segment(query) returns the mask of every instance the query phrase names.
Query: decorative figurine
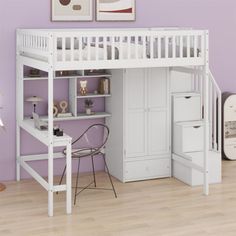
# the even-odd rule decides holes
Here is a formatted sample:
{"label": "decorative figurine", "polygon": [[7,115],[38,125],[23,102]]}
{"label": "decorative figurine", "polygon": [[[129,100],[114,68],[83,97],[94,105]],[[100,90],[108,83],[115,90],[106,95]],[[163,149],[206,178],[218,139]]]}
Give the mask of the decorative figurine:
{"label": "decorative figurine", "polygon": [[87,95],[87,80],[81,80],[80,83],[80,94],[83,96]]}

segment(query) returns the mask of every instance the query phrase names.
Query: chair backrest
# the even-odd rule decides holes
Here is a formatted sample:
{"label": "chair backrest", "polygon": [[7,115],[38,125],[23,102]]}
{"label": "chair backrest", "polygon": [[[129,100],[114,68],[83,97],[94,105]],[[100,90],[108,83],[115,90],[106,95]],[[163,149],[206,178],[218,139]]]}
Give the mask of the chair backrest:
{"label": "chair backrest", "polygon": [[106,125],[102,124],[94,124],[90,126],[72,143],[73,147],[78,148],[90,148],[98,150],[96,151],[100,151],[104,148],[109,136],[109,129]]}

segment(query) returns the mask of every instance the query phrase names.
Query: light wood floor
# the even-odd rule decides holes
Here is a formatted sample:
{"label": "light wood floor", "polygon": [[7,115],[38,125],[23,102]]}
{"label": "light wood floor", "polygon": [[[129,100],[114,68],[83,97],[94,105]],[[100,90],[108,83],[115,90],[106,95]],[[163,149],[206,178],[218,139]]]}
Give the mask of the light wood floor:
{"label": "light wood floor", "polygon": [[[114,199],[112,191],[96,191],[86,190],[79,198],[79,202],[73,208],[73,214],[68,217],[65,213],[65,194],[61,193],[55,196],[55,216],[50,219],[47,215],[47,193],[34,180],[28,180],[17,183],[15,182],[7,183],[7,188],[4,192],[0,192],[0,236],[14,235],[19,236],[78,236],[82,235],[105,236],[147,236],[151,235],[160,236],[166,235],[171,236],[191,236],[196,235],[227,236],[236,235],[236,162],[223,162],[223,183],[211,186],[210,191],[210,196],[207,197],[203,196],[201,187],[191,188],[174,179],[166,179],[131,183],[125,184],[115,181],[115,185],[118,193],[118,199]],[[109,187],[105,173],[98,173],[99,181]],[[82,181],[88,180],[88,176],[84,176]]]}

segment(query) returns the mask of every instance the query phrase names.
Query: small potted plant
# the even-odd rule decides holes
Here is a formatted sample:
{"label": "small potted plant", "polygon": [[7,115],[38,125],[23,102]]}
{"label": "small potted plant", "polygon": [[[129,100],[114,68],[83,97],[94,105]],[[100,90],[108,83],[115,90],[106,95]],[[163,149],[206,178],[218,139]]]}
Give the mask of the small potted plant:
{"label": "small potted plant", "polygon": [[92,113],[91,107],[92,108],[93,107],[93,103],[95,103],[90,99],[86,99],[85,102],[85,110],[87,115],[91,115]]}

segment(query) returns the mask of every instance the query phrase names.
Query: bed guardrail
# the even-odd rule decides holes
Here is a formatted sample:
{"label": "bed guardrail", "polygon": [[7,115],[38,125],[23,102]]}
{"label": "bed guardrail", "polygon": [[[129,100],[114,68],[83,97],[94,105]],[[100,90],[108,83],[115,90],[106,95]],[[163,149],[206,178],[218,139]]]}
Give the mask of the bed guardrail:
{"label": "bed guardrail", "polygon": [[111,63],[127,63],[127,61],[140,64],[146,62],[159,66],[158,64],[154,64],[160,62],[160,66],[169,66],[174,66],[176,61],[177,65],[183,64],[196,65],[203,65],[205,61],[205,41],[206,31],[202,30],[157,30],[153,29],[143,30],[115,30],[111,31],[101,29],[97,31],[93,30],[68,30],[63,31],[37,30],[18,30],[18,49],[21,55],[29,56],[38,60],[50,61],[49,56],[53,57],[54,68],[69,69],[77,64],[82,67],[88,67],[92,61],[91,67],[95,68],[104,65],[104,62]]}
{"label": "bed guardrail", "polygon": [[148,60],[169,59],[204,58],[204,47],[205,46],[204,39],[204,31],[195,31],[191,30],[189,31],[155,31],[119,32],[115,31],[110,33],[106,32],[99,33],[88,31],[86,34],[73,32],[74,33],[57,33],[55,36],[54,47],[54,51],[57,55],[55,57],[57,62],[78,61],[100,61],[133,60]]}
{"label": "bed guardrail", "polygon": [[[42,59],[48,60],[48,59],[50,52],[50,45],[49,41],[51,40],[50,34],[47,32],[42,31],[24,30],[18,30],[17,33],[17,49],[19,54],[22,55],[35,57],[38,59]],[[40,57],[42,58],[38,58],[38,56]]]}

